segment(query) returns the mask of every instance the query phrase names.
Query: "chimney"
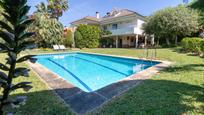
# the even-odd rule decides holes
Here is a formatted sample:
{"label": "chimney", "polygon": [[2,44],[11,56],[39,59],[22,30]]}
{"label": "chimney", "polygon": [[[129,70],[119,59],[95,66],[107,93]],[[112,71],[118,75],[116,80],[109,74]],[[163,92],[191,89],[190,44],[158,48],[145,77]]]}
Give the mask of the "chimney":
{"label": "chimney", "polygon": [[96,12],[96,18],[99,19],[100,17],[100,16],[99,12]]}

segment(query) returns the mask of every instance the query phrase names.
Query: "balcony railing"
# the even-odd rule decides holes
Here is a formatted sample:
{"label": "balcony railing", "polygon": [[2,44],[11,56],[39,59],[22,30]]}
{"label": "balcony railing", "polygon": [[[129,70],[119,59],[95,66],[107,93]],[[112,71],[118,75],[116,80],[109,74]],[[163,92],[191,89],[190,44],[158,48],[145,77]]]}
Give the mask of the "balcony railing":
{"label": "balcony railing", "polygon": [[135,27],[126,27],[124,28],[112,30],[108,30],[113,34],[111,34],[112,36],[117,35],[121,35],[134,34],[134,31]]}

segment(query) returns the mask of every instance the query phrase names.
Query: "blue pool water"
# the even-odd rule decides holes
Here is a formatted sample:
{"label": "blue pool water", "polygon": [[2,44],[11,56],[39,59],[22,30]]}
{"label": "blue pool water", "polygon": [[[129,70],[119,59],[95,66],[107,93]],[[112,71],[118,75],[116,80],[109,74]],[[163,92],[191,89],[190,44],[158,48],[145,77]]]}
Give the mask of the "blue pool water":
{"label": "blue pool water", "polygon": [[155,65],[159,63],[160,62],[155,62],[145,61],[134,59],[125,58],[121,58],[109,56],[105,56],[92,54],[82,53],[67,53],[65,54],[56,54],[42,55],[36,56],[37,60],[37,62],[58,75],[72,84],[78,87],[84,91],[86,92],[90,92],[95,91],[106,86],[116,82],[133,74],[148,68]]}

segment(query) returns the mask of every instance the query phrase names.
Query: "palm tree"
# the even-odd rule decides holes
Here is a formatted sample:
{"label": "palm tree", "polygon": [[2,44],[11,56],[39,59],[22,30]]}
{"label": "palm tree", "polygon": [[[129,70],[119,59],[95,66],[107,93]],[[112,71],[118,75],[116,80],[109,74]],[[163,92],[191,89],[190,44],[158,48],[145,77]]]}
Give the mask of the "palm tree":
{"label": "palm tree", "polygon": [[66,0],[47,0],[48,2],[48,9],[51,14],[52,19],[53,18],[56,18],[57,20],[60,19],[58,18],[62,16],[63,12],[67,11],[69,7],[68,6],[68,1]]}

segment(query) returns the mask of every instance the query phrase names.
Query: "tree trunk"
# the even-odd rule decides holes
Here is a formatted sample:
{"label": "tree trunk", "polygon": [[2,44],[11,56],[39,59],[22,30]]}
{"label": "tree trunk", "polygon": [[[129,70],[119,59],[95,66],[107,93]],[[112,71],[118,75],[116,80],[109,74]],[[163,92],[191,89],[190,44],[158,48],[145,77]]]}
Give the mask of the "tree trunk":
{"label": "tree trunk", "polygon": [[160,39],[158,37],[157,41],[156,45],[157,43],[157,46],[159,46],[160,42],[159,43]]}
{"label": "tree trunk", "polygon": [[170,42],[168,37],[166,37],[166,43],[169,47],[170,46]]}
{"label": "tree trunk", "polygon": [[178,38],[176,34],[175,39],[175,46],[179,45],[178,44]]}

